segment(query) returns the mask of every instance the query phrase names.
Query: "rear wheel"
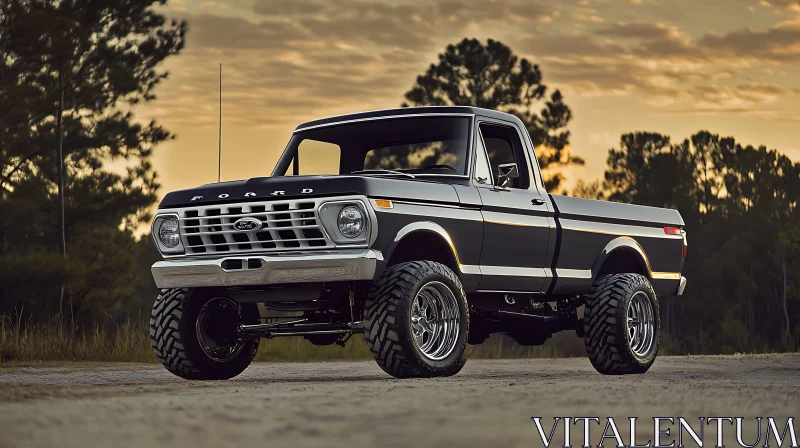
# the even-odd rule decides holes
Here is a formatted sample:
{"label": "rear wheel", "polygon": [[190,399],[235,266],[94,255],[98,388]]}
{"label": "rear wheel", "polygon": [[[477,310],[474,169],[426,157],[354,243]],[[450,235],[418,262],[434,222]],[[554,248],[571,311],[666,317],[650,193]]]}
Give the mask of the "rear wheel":
{"label": "rear wheel", "polygon": [[584,342],[589,359],[597,371],[604,374],[645,373],[656,359],[660,336],[660,318],[657,298],[647,278],[638,274],[616,274],[598,277],[586,299],[584,315]]}
{"label": "rear wheel", "polygon": [[380,367],[389,374],[398,378],[417,377],[450,376],[459,372],[465,363],[464,354],[469,327],[469,316],[466,299],[460,280],[449,268],[442,264],[428,261],[413,261],[390,266],[383,273],[378,281],[373,284],[366,303],[364,325],[364,336],[369,348]]}
{"label": "rear wheel", "polygon": [[258,323],[258,308],[254,305],[240,305],[230,299],[202,290],[176,288],[162,290],[152,308],[150,319],[150,341],[156,356],[168,371],[185,379],[200,380],[216,380],[232,378],[244,371],[256,354],[259,340],[242,340],[237,333],[238,325],[244,323]]}

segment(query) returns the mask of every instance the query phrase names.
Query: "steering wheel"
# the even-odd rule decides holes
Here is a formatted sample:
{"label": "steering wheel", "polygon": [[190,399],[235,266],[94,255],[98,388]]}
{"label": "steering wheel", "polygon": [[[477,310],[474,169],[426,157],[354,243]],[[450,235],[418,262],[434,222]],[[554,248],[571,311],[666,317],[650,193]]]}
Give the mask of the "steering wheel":
{"label": "steering wheel", "polygon": [[436,164],[438,165],[433,165],[425,167],[424,169],[446,169],[453,172],[460,174],[461,174],[460,171],[453,167],[448,165],[442,164]]}

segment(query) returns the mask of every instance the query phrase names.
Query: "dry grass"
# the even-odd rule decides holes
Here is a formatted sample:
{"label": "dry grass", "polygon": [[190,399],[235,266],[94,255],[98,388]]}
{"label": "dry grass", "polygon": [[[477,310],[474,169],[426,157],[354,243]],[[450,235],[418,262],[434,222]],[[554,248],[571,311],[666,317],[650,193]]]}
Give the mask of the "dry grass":
{"label": "dry grass", "polygon": [[[36,324],[6,317],[0,319],[0,364],[10,364],[75,361],[110,362],[157,362],[150,346],[147,325],[139,319],[129,319],[110,328],[96,326],[92,328],[77,328],[72,324],[55,319],[43,324]],[[354,335],[343,348],[337,345],[315,346],[301,337],[279,338],[262,341],[255,361],[270,362],[300,362],[342,360],[367,360],[372,359],[361,335]],[[522,347],[504,337],[495,335],[480,346],[468,346],[467,357],[475,359],[531,358],[553,358],[575,356],[584,356],[582,341],[571,332],[559,333],[544,345],[537,347]]]}
{"label": "dry grass", "polygon": [[583,338],[579,338],[570,330],[565,332],[557,333],[543,345],[539,346],[528,347],[519,345],[512,339],[504,335],[494,334],[483,344],[475,346],[467,346],[467,357],[473,359],[514,359],[537,358],[555,358],[582,357],[586,356],[583,343]]}
{"label": "dry grass", "polygon": [[256,361],[277,362],[304,362],[338,360],[366,360],[373,359],[361,335],[355,335],[342,347],[337,345],[315,346],[301,337],[286,337],[271,339],[262,339],[260,343]]}
{"label": "dry grass", "polygon": [[0,362],[65,361],[139,362],[157,362],[150,346],[147,330],[141,323],[129,319],[110,330],[99,326],[88,329],[78,328],[74,325],[55,318],[44,324],[23,323],[19,319],[3,318],[0,321]]}

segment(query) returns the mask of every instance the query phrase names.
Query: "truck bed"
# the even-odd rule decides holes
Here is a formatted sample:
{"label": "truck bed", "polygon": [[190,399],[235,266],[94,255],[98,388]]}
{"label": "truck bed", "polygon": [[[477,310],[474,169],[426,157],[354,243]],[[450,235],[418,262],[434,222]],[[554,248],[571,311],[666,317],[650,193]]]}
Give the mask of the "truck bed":
{"label": "truck bed", "polygon": [[557,195],[550,195],[555,211],[557,242],[552,264],[554,279],[549,292],[555,294],[570,294],[585,291],[599,271],[606,256],[617,250],[637,252],[637,246],[645,264],[641,269],[648,272],[657,295],[674,295],[680,282],[680,273],[683,263],[682,252],[684,236],[666,234],[665,227],[684,227],[684,221],[676,210],[579,198]]}

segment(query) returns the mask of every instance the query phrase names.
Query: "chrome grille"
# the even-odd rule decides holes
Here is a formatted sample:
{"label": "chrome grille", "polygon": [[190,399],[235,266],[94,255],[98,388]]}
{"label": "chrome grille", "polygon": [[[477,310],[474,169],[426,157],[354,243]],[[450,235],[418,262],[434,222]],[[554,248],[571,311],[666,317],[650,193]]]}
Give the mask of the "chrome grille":
{"label": "chrome grille", "polygon": [[[214,253],[255,252],[296,250],[333,247],[332,242],[326,237],[316,213],[318,203],[314,200],[292,200],[288,201],[263,202],[193,207],[180,210],[180,232],[187,255]],[[263,224],[260,229],[252,231],[243,231],[234,229],[234,222],[245,217],[258,219]]]}

